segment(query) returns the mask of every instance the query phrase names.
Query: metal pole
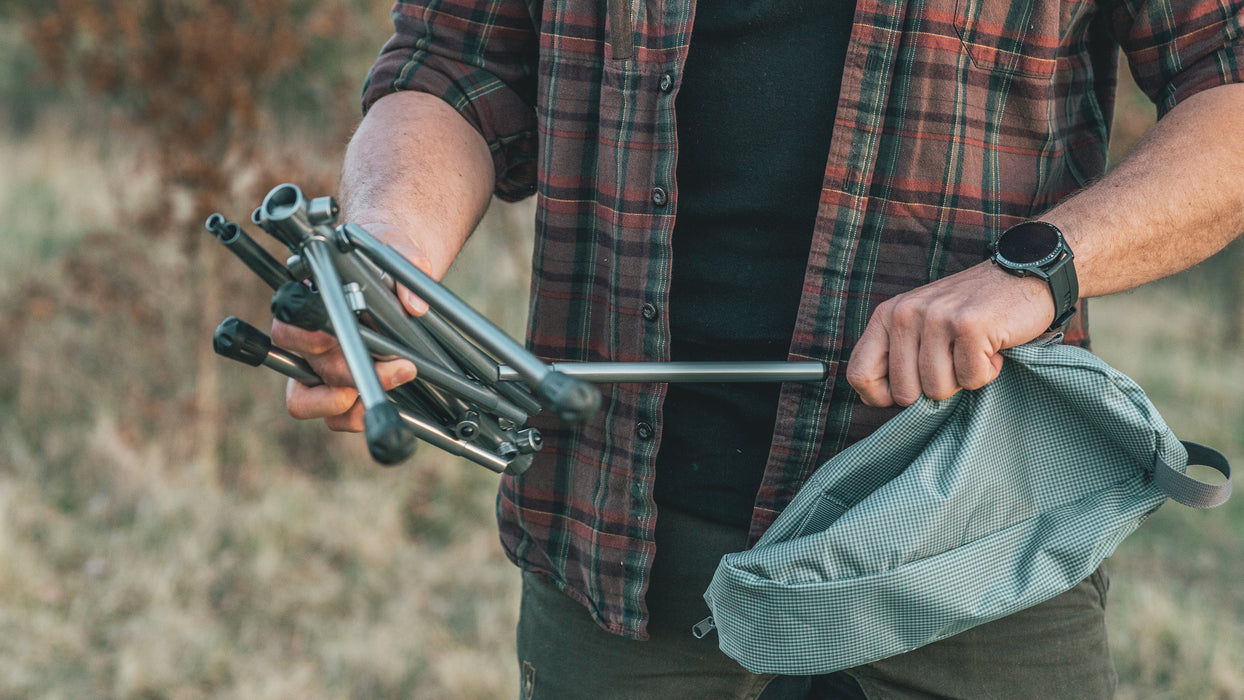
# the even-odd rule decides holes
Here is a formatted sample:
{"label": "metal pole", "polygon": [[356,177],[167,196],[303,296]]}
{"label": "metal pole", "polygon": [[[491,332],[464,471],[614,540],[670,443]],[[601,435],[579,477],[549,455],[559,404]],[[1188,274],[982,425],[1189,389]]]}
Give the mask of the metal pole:
{"label": "metal pole", "polygon": [[587,384],[553,371],[490,321],[391,248],[378,240],[360,226],[348,224],[337,229],[340,248],[358,248],[397,281],[407,287],[440,312],[461,331],[499,358],[509,363],[533,390],[541,403],[558,414],[562,421],[576,425],[585,423],[595,414],[600,402],[600,393]]}
{"label": "metal pole", "polygon": [[[798,382],[812,382],[825,380],[827,373],[826,364],[816,361],[794,361],[788,362],[609,362],[553,363],[550,368],[563,374],[592,383],[711,383]],[[500,366],[498,370],[498,381],[521,381],[521,375],[509,366]]]}

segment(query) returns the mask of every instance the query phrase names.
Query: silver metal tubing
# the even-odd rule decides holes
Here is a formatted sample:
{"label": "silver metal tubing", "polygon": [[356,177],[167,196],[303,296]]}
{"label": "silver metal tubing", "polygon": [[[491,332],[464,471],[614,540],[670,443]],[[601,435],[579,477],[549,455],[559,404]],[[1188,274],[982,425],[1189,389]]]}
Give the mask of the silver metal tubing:
{"label": "silver metal tubing", "polygon": [[304,258],[310,266],[322,300],[336,333],[337,339],[365,409],[389,402],[377,375],[369,353],[360,336],[357,320],[345,300],[341,280],[331,261],[332,255],[327,242],[317,238],[309,238],[303,242]]}
{"label": "silver metal tubing", "polygon": [[[399,409],[398,414],[411,431],[415,437],[449,453],[471,460],[497,473],[502,473],[508,469],[513,473],[519,464],[512,458],[505,458],[481,447],[456,438],[424,417],[409,409]],[[322,379],[316,375],[304,359],[282,348],[270,344],[265,336],[260,339],[267,343],[266,352],[260,363],[265,366],[309,386],[322,385]],[[233,358],[249,363],[248,358]],[[255,333],[262,335],[256,328]],[[538,446],[538,432],[536,438]]]}
{"label": "silver metal tubing", "polygon": [[[769,362],[608,362],[555,363],[550,366],[553,370],[584,381],[595,383],[703,383],[812,382],[824,381],[827,374],[826,364],[817,361]],[[507,366],[498,368],[498,381],[522,381],[521,374]]]}
{"label": "silver metal tubing", "polygon": [[538,386],[550,373],[551,369],[485,317],[394,250],[382,243],[360,226],[348,224],[337,230],[351,247],[355,245],[397,281],[406,286],[461,329],[468,332],[484,348],[511,365],[531,386]]}
{"label": "silver metal tubing", "polygon": [[283,283],[294,279],[287,268],[276,260],[237,224],[227,220],[221,214],[217,213],[210,216],[205,223],[207,230],[215,235],[220,243],[232,252],[274,290],[280,287]]}
{"label": "silver metal tubing", "polygon": [[[496,376],[497,362],[473,344],[434,310],[430,309],[417,319],[408,315],[397,299],[392,277],[358,249],[340,253],[336,259],[343,278],[360,283],[367,298],[369,311],[384,326],[388,333],[417,353],[427,357],[429,361],[461,375],[468,373],[475,378],[491,379]],[[498,392],[507,399],[511,407],[518,407],[525,415],[521,419],[515,414],[505,416],[521,424],[530,416],[542,410],[540,404],[516,384],[492,382],[487,390]],[[471,399],[449,386],[426,377],[429,382],[453,391],[463,398]],[[492,407],[481,402],[481,407]]]}
{"label": "silver metal tubing", "polygon": [[307,386],[317,386],[322,384],[322,379],[314,373],[310,366],[304,359],[277,346],[271,346],[262,364]]}
{"label": "silver metal tubing", "polygon": [[[334,251],[333,262],[343,280],[356,283],[365,299],[367,311],[391,336],[423,355],[431,358],[447,369],[458,370],[452,360],[430,339],[417,333],[418,327],[409,322],[409,317],[394,294],[360,260],[360,256]],[[468,408],[462,401],[433,387],[427,387],[428,396],[446,415],[459,417]]]}
{"label": "silver metal tubing", "polygon": [[526,422],[530,414],[507,401],[491,389],[453,372],[419,355],[412,350],[367,328],[360,328],[363,339],[373,353],[383,356],[401,357],[415,364],[420,378],[465,400],[476,404],[520,425]]}
{"label": "silver metal tubing", "polygon": [[[318,234],[324,237],[325,231],[316,231],[317,224],[312,222],[308,216],[308,203],[301,189],[295,185],[287,183],[273,188],[253,215],[252,220],[267,232],[285,243],[293,252],[297,252],[305,240]],[[331,228],[320,225],[331,234]]]}
{"label": "silver metal tubing", "polygon": [[486,318],[433,279],[396,251],[382,243],[360,226],[349,224],[336,229],[338,247],[343,250],[359,249],[396,281],[404,285],[445,316],[447,320],[497,358],[510,364],[532,390],[539,402],[556,413],[560,420],[573,425],[583,425],[595,415],[600,405],[601,395],[588,383],[551,370],[547,365]]}
{"label": "silver metal tubing", "polygon": [[451,454],[469,459],[497,473],[503,473],[510,465],[510,460],[490,452],[479,446],[457,438],[438,426],[403,409],[399,414],[404,422],[410,427],[415,437]]}
{"label": "silver metal tubing", "polygon": [[445,351],[450,354],[475,377],[499,392],[528,414],[533,415],[540,412],[542,406],[520,385],[512,382],[506,383],[493,380],[497,373],[498,363],[468,340],[447,321],[433,310],[429,311],[418,319],[418,323],[438,339]]}
{"label": "silver metal tubing", "polygon": [[343,279],[358,282],[363,285],[368,301],[368,310],[387,330],[391,335],[411,348],[443,366],[450,369],[459,370],[451,355],[439,344],[435,335],[409,316],[397,298],[394,284],[389,276],[364,255],[357,251],[339,253],[337,260]]}

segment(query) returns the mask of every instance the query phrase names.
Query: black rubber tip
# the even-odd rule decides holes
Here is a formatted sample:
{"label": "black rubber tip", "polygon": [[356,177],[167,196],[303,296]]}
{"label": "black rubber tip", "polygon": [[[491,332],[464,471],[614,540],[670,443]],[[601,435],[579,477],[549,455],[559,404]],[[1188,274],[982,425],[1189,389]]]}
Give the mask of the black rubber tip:
{"label": "black rubber tip", "polygon": [[273,316],[283,322],[307,330],[322,330],[328,322],[327,313],[322,301],[307,285],[296,281],[289,281],[279,287],[272,298],[271,309]]}
{"label": "black rubber tip", "polygon": [[364,417],[365,435],[369,451],[375,461],[386,466],[396,465],[412,455],[417,443],[413,432],[402,419],[396,407],[391,402],[369,408]]}
{"label": "black rubber tip", "polygon": [[559,372],[550,372],[536,389],[535,394],[542,405],[556,413],[561,421],[573,425],[582,425],[591,420],[599,408],[601,400],[600,392],[591,384]]}
{"label": "black rubber tip", "polygon": [[230,316],[219,324],[213,336],[213,347],[216,354],[254,366],[260,366],[268,356],[271,346],[271,340],[265,333],[235,316]]}

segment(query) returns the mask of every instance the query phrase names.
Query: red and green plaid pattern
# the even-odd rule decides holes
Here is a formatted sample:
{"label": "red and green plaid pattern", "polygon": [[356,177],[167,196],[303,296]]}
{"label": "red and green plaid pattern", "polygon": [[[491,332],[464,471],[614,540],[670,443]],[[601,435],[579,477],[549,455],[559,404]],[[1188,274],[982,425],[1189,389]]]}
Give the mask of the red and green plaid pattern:
{"label": "red and green plaid pattern", "polygon": [[[771,523],[816,466],[875,429],[895,412],[861,406],[845,380],[845,362],[876,302],[984,260],[987,243],[1009,225],[1041,212],[1104,173],[1119,45],[1123,46],[1139,83],[1164,112],[1197,90],[1240,79],[1240,0],[1094,3],[1069,0],[859,0],[790,358],[824,360],[833,370],[827,383],[783,386],[773,446],[753,518],[754,539]],[[674,105],[694,14],[693,3],[566,0],[562,3],[433,1],[395,4],[395,33],[372,69],[364,95],[364,106],[395,90],[421,90],[442,96],[485,136],[496,162],[499,196],[512,200],[536,192],[538,207],[529,343],[542,357],[560,360],[625,361],[668,359],[669,332],[662,313],[649,321],[641,311],[646,303],[663,310],[668,292],[673,221],[678,207]],[[605,407],[592,424],[573,432],[538,418],[547,446],[525,476],[503,480],[498,501],[502,541],[518,565],[549,575],[612,632],[642,639],[646,625],[644,598],[656,510],[651,496],[654,456],[660,442],[663,386],[625,384],[605,387]],[[1071,342],[1088,344],[1084,312],[1068,332]]]}

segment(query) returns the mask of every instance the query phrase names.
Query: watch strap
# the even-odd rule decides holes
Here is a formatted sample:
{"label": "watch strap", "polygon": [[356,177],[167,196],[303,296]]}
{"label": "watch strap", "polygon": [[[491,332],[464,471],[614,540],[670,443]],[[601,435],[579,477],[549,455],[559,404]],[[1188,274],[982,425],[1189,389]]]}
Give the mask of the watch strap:
{"label": "watch strap", "polygon": [[1078,282],[1073,263],[1073,255],[1070,249],[1064,245],[1065,255],[1046,269],[1041,271],[1041,276],[1045,278],[1050,288],[1053,298],[1055,309],[1055,317],[1049,329],[1051,331],[1061,328],[1075,315],[1079,297]]}

